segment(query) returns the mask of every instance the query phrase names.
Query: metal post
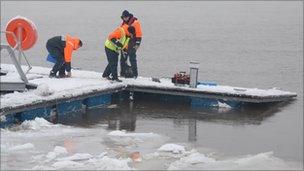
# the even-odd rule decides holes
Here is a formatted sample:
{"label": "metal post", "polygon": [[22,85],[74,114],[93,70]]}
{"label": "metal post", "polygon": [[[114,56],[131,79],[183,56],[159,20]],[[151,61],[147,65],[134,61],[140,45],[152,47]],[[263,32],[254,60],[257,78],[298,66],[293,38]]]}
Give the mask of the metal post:
{"label": "metal post", "polygon": [[21,53],[26,62],[28,66],[28,68],[26,72],[24,73],[27,74],[32,68],[32,67],[28,60],[27,59],[23,51],[21,51]]}
{"label": "metal post", "polygon": [[22,27],[18,27],[18,61],[21,66],[22,51]]}
{"label": "metal post", "polygon": [[188,126],[188,140],[192,142],[197,140],[197,131],[196,120],[194,117],[193,119],[189,119]]}
{"label": "metal post", "polygon": [[130,101],[133,101],[134,99],[134,92],[132,91],[130,91],[129,98]]}
{"label": "metal post", "polygon": [[197,87],[198,73],[199,63],[194,61],[191,61],[190,64],[190,87],[195,88]]}

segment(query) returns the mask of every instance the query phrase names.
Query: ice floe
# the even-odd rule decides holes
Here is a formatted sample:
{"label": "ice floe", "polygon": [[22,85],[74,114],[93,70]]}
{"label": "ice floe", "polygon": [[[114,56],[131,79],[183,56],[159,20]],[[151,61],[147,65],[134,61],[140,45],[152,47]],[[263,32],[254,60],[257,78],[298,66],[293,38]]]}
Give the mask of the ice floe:
{"label": "ice floe", "polygon": [[184,146],[170,143],[168,144],[163,145],[157,150],[160,151],[167,152],[171,152],[177,154],[184,153],[186,151]]}
{"label": "ice floe", "polygon": [[113,131],[107,134],[110,136],[114,136],[129,137],[144,137],[146,138],[158,136],[160,135],[151,132],[149,133],[128,133],[124,130],[117,130]]}
{"label": "ice floe", "polygon": [[295,165],[291,163],[286,162],[276,157],[274,157],[272,152],[260,153],[256,155],[251,155],[244,157],[233,158],[221,160],[216,159],[197,152],[194,152],[187,156],[181,157],[178,161],[173,162],[169,165],[168,170],[288,170],[299,169],[300,165]]}
{"label": "ice floe", "polygon": [[75,154],[72,156],[61,158],[56,159],[59,161],[76,161],[87,160],[93,157],[92,155],[85,153],[79,153]]}
{"label": "ice floe", "polygon": [[24,150],[30,149],[34,148],[34,145],[31,143],[25,143],[27,144],[18,145],[10,148],[9,150],[13,151]]}
{"label": "ice floe", "polygon": [[66,149],[66,148],[60,146],[56,146],[53,151],[48,153],[46,156],[46,158],[48,158],[46,161],[48,162],[54,159],[59,155],[63,154],[67,154],[68,153]]}
{"label": "ice floe", "polygon": [[22,123],[22,124],[18,127],[23,129],[26,130],[28,129],[33,130],[39,130],[43,128],[49,128],[54,126],[58,126],[60,125],[55,125],[42,118],[37,117],[33,120],[27,120],[23,122]]}
{"label": "ice floe", "polygon": [[[299,170],[303,168],[303,163],[293,162],[286,161],[275,156],[273,152],[268,152],[243,156],[231,156],[223,158],[219,158],[215,155],[211,153],[202,153],[190,148],[188,144],[163,141],[159,138],[163,136],[155,133],[138,133],[123,131],[110,131],[99,128],[83,129],[57,124],[52,124],[41,118],[36,118],[35,120],[22,122],[24,129],[12,131],[5,129],[1,130],[2,139],[1,140],[1,156],[8,160],[7,156],[22,155],[26,156],[22,162],[27,162],[23,169],[46,170],[121,170],[144,169],[152,169],[153,164],[146,164],[151,162],[156,163],[169,170],[261,170],[295,170]],[[74,153],[70,153],[62,140],[55,143],[56,145],[49,145],[51,138],[60,139],[71,135],[66,133],[68,129],[74,135],[87,135],[96,137],[96,134],[90,134],[95,131],[103,133],[94,140],[98,140],[98,146],[93,147],[96,152],[88,150],[88,144],[82,147],[81,151],[77,151]],[[125,146],[119,144],[115,145],[116,141],[121,142],[119,141],[134,142]],[[115,141],[109,141],[110,145],[103,144],[108,137],[113,138]],[[37,137],[23,136],[38,132]],[[118,148],[122,153],[117,152],[112,153],[114,148]],[[85,141],[78,141],[87,143],[92,140],[87,137]],[[2,168],[5,169],[9,167],[6,163]],[[48,141],[42,141],[45,137]],[[135,167],[139,163],[141,167]],[[51,132],[58,132],[52,135]],[[102,145],[109,148],[101,147]],[[46,137],[46,134],[51,137]],[[10,142],[10,139],[14,140]],[[15,140],[18,140],[17,144]]]}

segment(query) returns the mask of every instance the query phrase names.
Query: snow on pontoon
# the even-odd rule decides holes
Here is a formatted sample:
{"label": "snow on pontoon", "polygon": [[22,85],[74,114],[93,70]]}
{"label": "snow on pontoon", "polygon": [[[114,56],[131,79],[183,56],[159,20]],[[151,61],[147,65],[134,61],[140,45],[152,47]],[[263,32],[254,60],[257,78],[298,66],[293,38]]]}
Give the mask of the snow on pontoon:
{"label": "snow on pontoon", "polygon": [[[38,89],[21,92],[17,92],[1,95],[1,114],[7,113],[11,110],[21,108],[27,108],[33,106],[38,106],[49,105],[53,103],[67,101],[74,99],[79,99],[100,94],[107,94],[124,90],[134,92],[141,92],[173,95],[194,97],[229,100],[242,102],[257,103],[274,102],[290,100],[297,96],[295,93],[273,89],[264,90],[255,88],[244,88],[228,86],[215,85],[198,85],[195,89],[188,86],[177,86],[171,82],[171,79],[165,78],[159,79],[159,82],[154,82],[152,78],[144,77],[139,77],[136,79],[131,78],[127,79],[122,78],[123,82],[119,83],[114,82],[114,83],[102,78],[100,73],[91,71],[73,70],[73,77],[60,79],[50,78],[48,75],[51,68],[35,67],[35,65],[27,75],[28,79],[33,83],[38,85]],[[7,77],[18,79],[18,75],[15,70],[13,65],[7,64],[1,64],[1,69],[8,71]]]}

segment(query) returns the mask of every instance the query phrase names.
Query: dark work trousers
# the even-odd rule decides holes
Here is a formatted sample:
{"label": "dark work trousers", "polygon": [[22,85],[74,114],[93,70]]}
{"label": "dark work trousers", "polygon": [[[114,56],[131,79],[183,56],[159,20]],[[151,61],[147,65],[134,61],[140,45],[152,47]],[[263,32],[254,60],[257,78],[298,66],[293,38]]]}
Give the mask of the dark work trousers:
{"label": "dark work trousers", "polygon": [[134,77],[137,77],[138,75],[137,61],[136,56],[136,51],[133,47],[128,53],[129,57],[129,59],[131,66]]}
{"label": "dark work trousers", "polygon": [[110,75],[110,74],[112,75],[112,79],[114,80],[118,79],[117,69],[118,61],[118,56],[119,54],[114,51],[111,50],[106,47],[105,46],[106,57],[107,55],[108,64],[105,69],[102,76],[105,77],[111,76]]}
{"label": "dark work trousers", "polygon": [[52,69],[52,72],[56,75],[59,70],[59,72],[60,76],[61,75],[65,74],[65,67],[64,54],[60,48],[52,46],[51,43],[47,42],[46,47],[50,55],[56,58],[56,62]]}
{"label": "dark work trousers", "polygon": [[125,76],[125,72],[127,68],[127,63],[128,55],[126,54],[121,53],[120,60],[120,71],[121,69],[120,74],[121,76]]}

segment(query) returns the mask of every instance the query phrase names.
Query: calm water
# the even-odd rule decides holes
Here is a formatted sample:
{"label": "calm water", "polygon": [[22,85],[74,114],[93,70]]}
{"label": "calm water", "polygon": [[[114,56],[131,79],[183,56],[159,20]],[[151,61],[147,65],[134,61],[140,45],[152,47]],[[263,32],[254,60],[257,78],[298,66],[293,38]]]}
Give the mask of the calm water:
{"label": "calm water", "polygon": [[[74,54],[73,65],[86,70],[103,71],[107,63],[105,56],[103,43],[109,32],[113,30],[120,22],[120,15],[122,10],[127,9],[135,14],[141,21],[144,35],[143,42],[138,54],[139,73],[143,76],[149,76],[168,77],[181,70],[188,70],[188,64],[190,60],[196,60],[200,63],[199,80],[209,80],[226,85],[263,88],[275,87],[285,90],[298,93],[297,100],[285,105],[276,105],[272,107],[262,107],[258,106],[236,111],[202,110],[194,110],[178,105],[167,105],[157,102],[135,102],[131,108],[128,104],[120,104],[118,108],[108,111],[102,111],[98,109],[88,112],[88,116],[94,116],[94,123],[87,118],[80,123],[78,118],[72,125],[89,127],[93,131],[103,123],[102,129],[124,129],[137,132],[153,132],[168,136],[167,142],[177,142],[186,143],[196,148],[214,152],[219,156],[230,156],[256,154],[273,150],[275,156],[288,161],[297,161],[303,163],[303,2],[167,2],[58,2],[1,2],[1,29],[5,28],[7,21],[18,14],[28,17],[36,24],[39,36],[38,43],[26,53],[32,65],[51,67],[45,60],[46,54],[45,43],[50,36],[61,35],[68,33],[79,36],[84,42],[84,47]],[[11,63],[8,59],[1,57],[1,63]],[[8,136],[6,142],[15,141]],[[100,116],[100,112],[106,113]]]}

